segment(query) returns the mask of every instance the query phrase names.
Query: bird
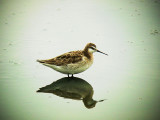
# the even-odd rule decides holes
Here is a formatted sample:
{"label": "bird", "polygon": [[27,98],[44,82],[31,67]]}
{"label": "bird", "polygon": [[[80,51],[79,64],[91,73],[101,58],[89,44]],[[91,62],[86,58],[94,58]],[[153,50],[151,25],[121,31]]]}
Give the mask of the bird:
{"label": "bird", "polygon": [[93,43],[88,43],[83,50],[80,50],[68,52],[53,58],[44,60],[37,60],[37,62],[38,62],[57,71],[61,73],[66,74],[67,74],[69,78],[71,74],[71,76],[72,78],[74,74],[77,74],[82,72],[88,69],[93,63],[93,53],[97,52],[101,53],[105,55],[109,55],[105,53],[100,51],[97,49],[95,44]]}

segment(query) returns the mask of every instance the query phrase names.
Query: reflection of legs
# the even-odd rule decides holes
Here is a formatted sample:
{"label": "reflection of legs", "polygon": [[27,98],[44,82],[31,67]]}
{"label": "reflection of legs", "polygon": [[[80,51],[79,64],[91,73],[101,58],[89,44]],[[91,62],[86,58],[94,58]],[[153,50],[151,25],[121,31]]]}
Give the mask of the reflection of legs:
{"label": "reflection of legs", "polygon": [[[75,77],[73,75],[74,74],[70,74],[72,75],[71,77]],[[69,74],[66,74],[68,75],[68,78],[69,76],[70,78]]]}

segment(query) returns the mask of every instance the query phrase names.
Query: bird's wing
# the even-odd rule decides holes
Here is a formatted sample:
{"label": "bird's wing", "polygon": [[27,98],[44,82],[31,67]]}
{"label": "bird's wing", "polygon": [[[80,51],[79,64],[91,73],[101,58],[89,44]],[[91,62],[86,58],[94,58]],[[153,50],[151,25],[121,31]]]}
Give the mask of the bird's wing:
{"label": "bird's wing", "polygon": [[82,51],[70,51],[72,52],[65,53],[61,55],[51,59],[45,60],[37,60],[38,62],[43,63],[57,65],[58,66],[65,65],[78,62],[81,61],[83,56],[82,57],[83,53]]}

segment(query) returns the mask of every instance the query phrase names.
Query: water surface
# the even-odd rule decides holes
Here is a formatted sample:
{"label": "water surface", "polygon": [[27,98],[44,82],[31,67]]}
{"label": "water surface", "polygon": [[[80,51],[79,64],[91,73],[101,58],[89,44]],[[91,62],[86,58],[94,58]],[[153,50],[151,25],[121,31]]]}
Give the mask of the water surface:
{"label": "water surface", "polygon": [[[1,16],[0,23],[0,95],[0,118],[3,120],[58,120],[107,120],[156,120],[160,111],[159,104],[160,98],[159,94],[160,78],[160,21],[160,16],[159,12],[160,5],[160,1],[144,0],[124,0],[123,2],[119,0],[93,0],[95,1],[87,0],[78,1],[68,0],[47,0],[43,1],[33,0],[24,1],[14,0],[11,1],[1,0],[0,5]],[[94,54],[94,63],[91,68],[84,72],[74,76],[84,80],[91,85],[94,91],[93,98],[95,100],[108,99],[100,103],[97,103],[96,106],[90,109],[86,108],[81,100],[75,100],[63,98],[50,93],[40,93],[35,92],[40,88],[50,84],[66,76],[55,71],[36,62],[37,59],[48,59],[69,51],[83,49],[85,45],[90,42],[95,43],[98,49],[108,54],[109,56],[97,53]]]}

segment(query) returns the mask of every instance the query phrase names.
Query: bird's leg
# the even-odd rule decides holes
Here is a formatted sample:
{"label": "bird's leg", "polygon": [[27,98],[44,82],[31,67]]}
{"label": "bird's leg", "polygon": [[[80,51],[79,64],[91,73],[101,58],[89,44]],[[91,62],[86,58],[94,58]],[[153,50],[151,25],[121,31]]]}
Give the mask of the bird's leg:
{"label": "bird's leg", "polygon": [[69,78],[69,73],[68,76]]}
{"label": "bird's leg", "polygon": [[73,73],[71,77],[73,78]]}

